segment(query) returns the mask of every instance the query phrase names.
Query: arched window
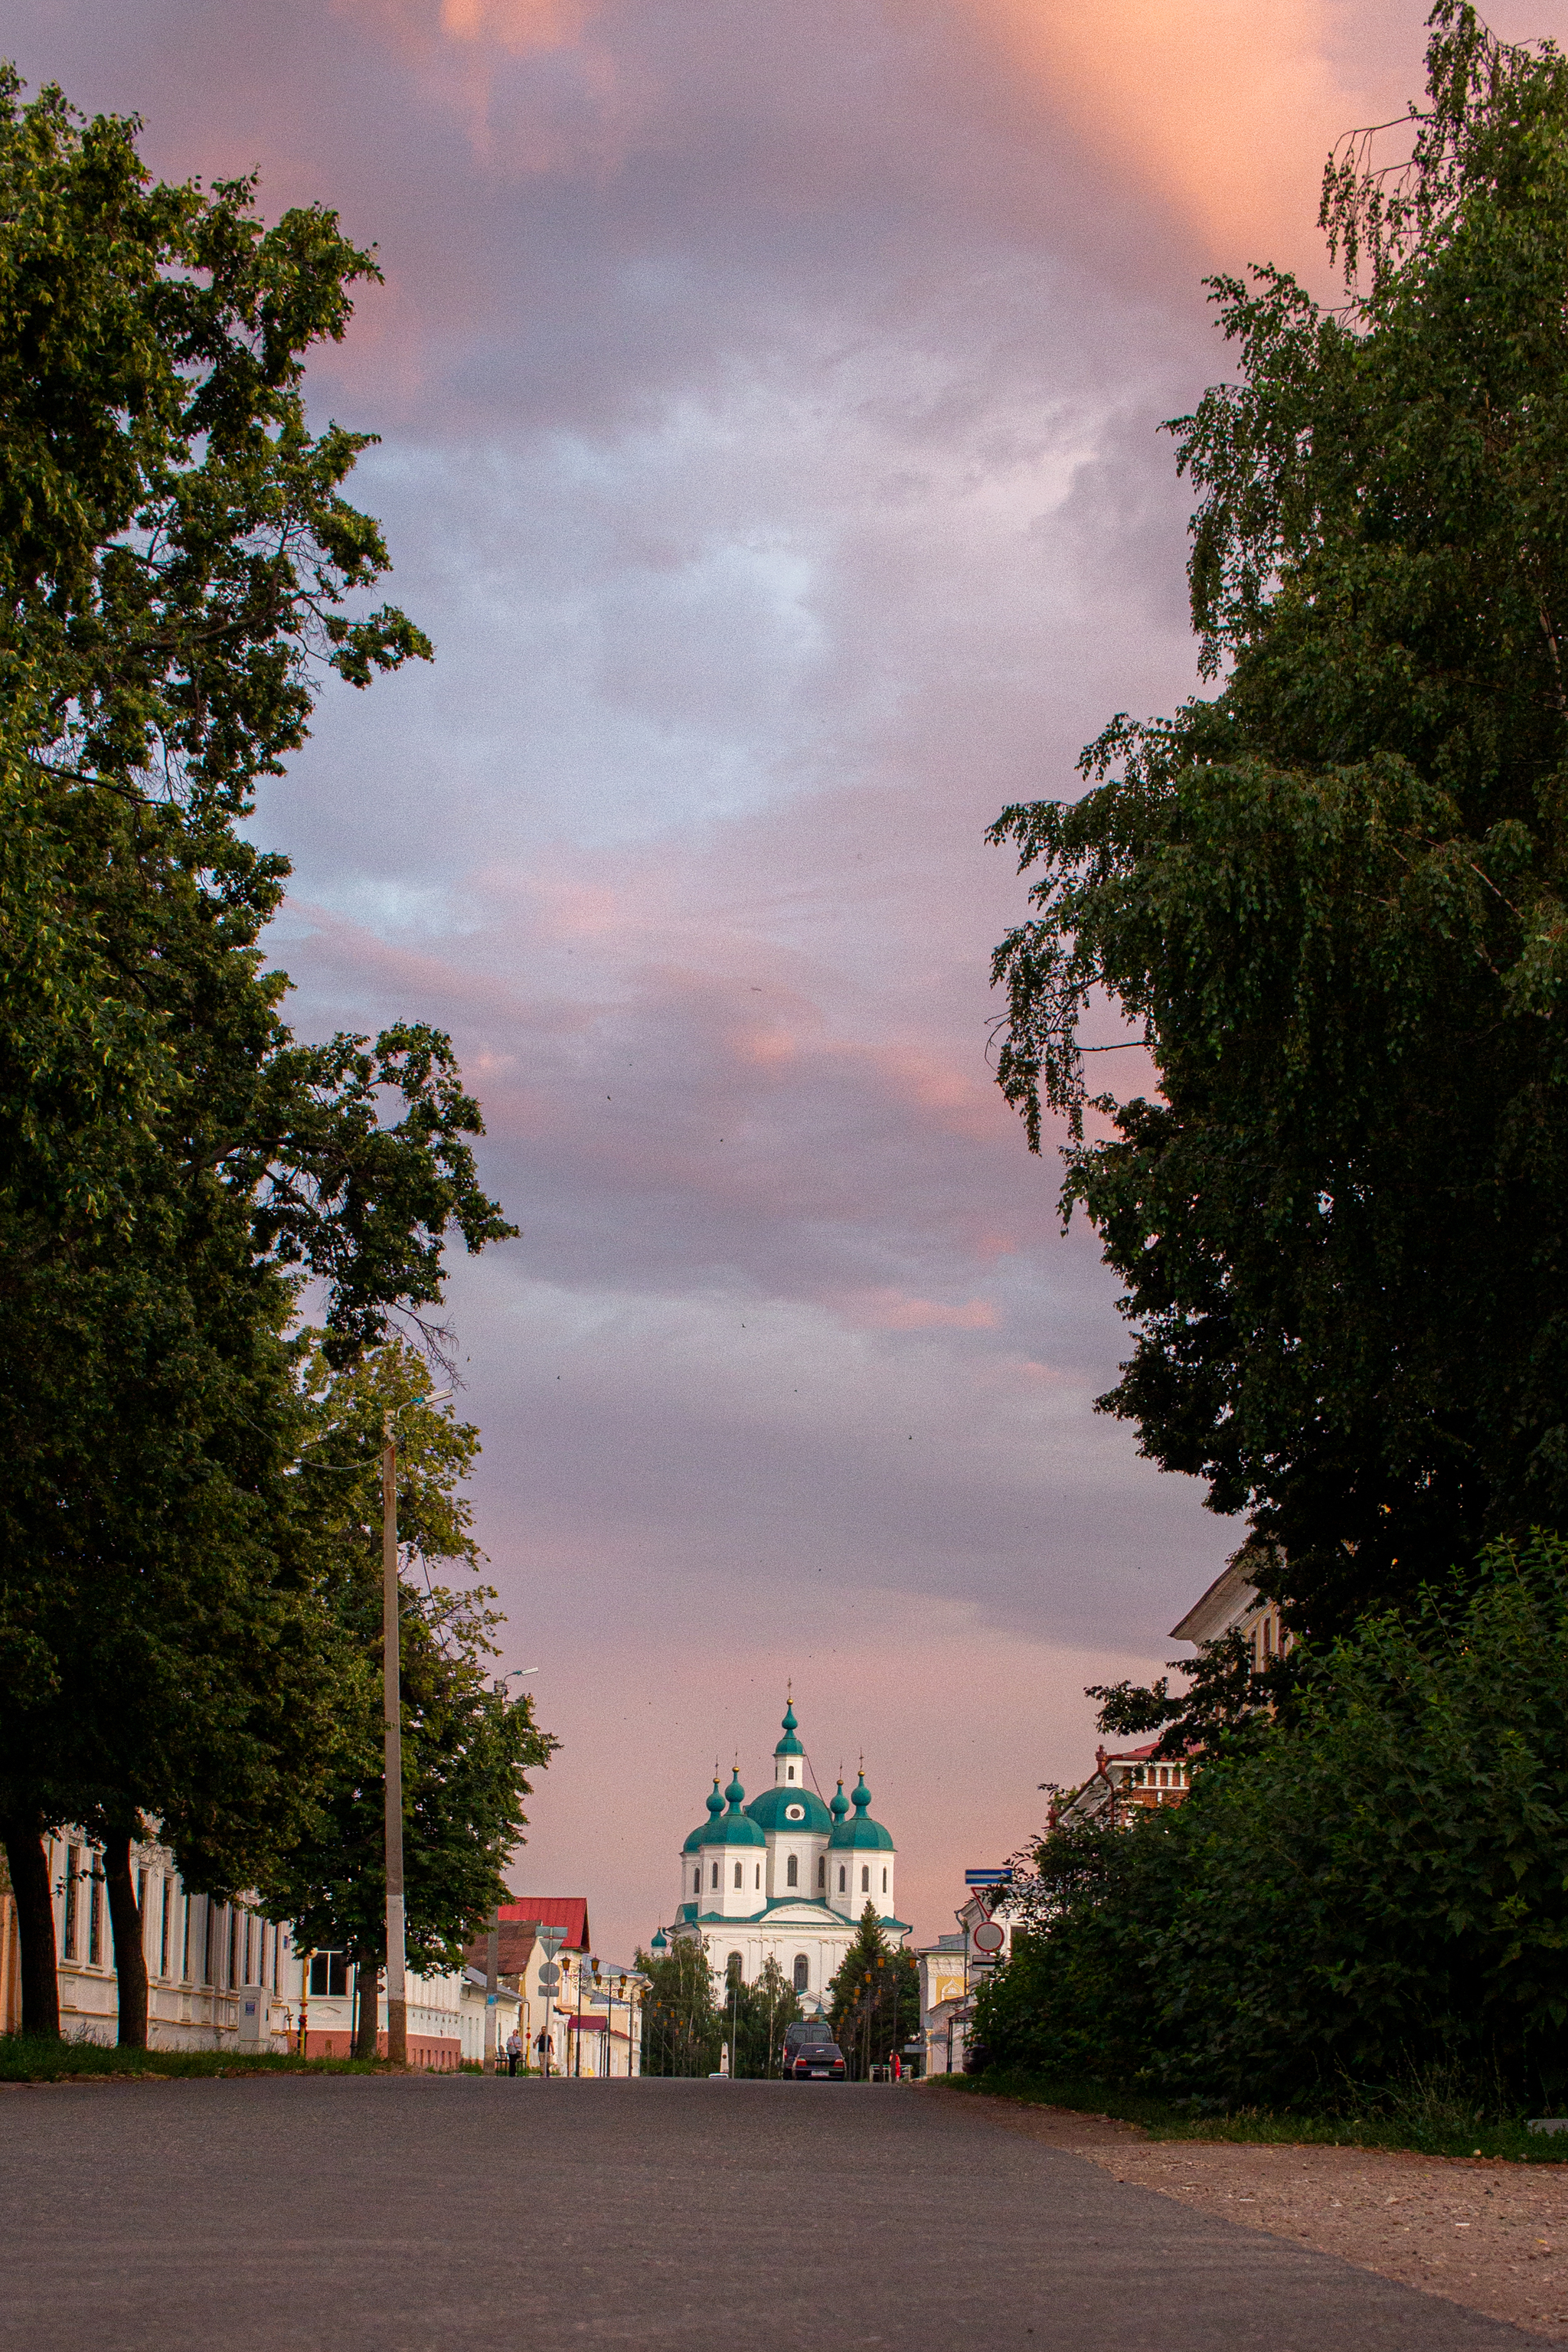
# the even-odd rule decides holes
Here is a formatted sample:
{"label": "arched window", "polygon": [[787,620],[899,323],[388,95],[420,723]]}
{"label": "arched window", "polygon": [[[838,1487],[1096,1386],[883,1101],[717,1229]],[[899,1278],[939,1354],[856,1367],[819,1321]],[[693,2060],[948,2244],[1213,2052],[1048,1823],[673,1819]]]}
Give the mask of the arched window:
{"label": "arched window", "polygon": [[802,1952],[795,1957],[793,1974],[794,1989],[796,1994],[803,1994],[807,1990],[809,1970],[807,1956]]}
{"label": "arched window", "polygon": [[792,1763],[787,1769],[787,1777],[790,1781],[794,1781],[795,1778],[795,1769]]}
{"label": "arched window", "polygon": [[720,1883],[720,1866],[716,1861],[711,1864],[711,1885],[714,1890],[718,1889]]}
{"label": "arched window", "polygon": [[737,1891],[742,1886],[742,1865],[738,1860],[734,1865],[734,1886]]}
{"label": "arched window", "polygon": [[882,1890],[884,1894],[888,1891],[889,1876],[887,1868],[883,1866],[881,1876]]}
{"label": "arched window", "polygon": [[847,1891],[847,1883],[846,1869],[844,1865],[840,1865],[838,1874],[838,1891],[843,1892]]}
{"label": "arched window", "polygon": [[786,1883],[789,1887],[795,1887],[798,1884],[798,1864],[796,1855],[793,1853],[787,1857],[786,1871]]}
{"label": "arched window", "polygon": [[743,1961],[742,1954],[738,1951],[731,1951],[727,1958],[726,1975],[739,1984],[742,1980]]}
{"label": "arched window", "polygon": [[755,1885],[758,1890],[761,1886],[762,1871],[760,1864],[755,1866]]}
{"label": "arched window", "polygon": [[819,1856],[817,1870],[817,1885],[820,1890],[826,1891],[826,1855]]}
{"label": "arched window", "polygon": [[869,1865],[862,1865],[862,1874],[861,1891],[869,1893]]}
{"label": "arched window", "polygon": [[694,1879],[693,1891],[694,1895],[700,1895],[701,1886],[700,1864],[694,1871]]}

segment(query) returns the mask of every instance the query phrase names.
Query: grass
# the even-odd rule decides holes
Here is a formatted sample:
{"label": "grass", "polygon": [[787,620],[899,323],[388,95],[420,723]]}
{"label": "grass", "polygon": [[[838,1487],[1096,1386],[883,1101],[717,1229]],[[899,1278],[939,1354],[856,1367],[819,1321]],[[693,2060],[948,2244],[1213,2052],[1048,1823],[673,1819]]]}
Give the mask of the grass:
{"label": "grass", "polygon": [[221,2077],[262,2074],[369,2074],[389,2071],[384,2061],[313,2058],[214,2050],[124,2049],[83,2039],[50,2039],[0,2034],[0,2083],[47,2083],[72,2079],[157,2079]]}
{"label": "grass", "polygon": [[1547,2164],[1568,2162],[1568,2135],[1530,2134],[1522,2117],[1484,2122],[1463,2109],[1445,2084],[1419,2081],[1380,2100],[1377,2112],[1310,2115],[1247,2107],[1222,2114],[1197,2113],[1193,2103],[1117,2090],[1095,2082],[996,2070],[976,2076],[934,2076],[931,2083],[945,2090],[991,2095],[1135,2124],[1151,2139],[1348,2146],[1417,2152],[1448,2158],[1483,2158]]}

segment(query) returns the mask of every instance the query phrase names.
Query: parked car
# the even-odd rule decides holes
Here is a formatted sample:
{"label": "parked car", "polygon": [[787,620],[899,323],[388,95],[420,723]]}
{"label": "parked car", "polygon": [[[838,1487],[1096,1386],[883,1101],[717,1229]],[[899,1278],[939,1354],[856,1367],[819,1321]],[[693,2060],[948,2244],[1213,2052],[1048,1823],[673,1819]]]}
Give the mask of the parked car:
{"label": "parked car", "polygon": [[833,2029],[826,2015],[794,2021],[786,2029],[784,2050],[786,2062],[794,2058],[804,2043],[815,2042],[831,2044],[833,2038]]}
{"label": "parked car", "polygon": [[784,2078],[795,2081],[821,2080],[844,2081],[847,2077],[846,2063],[841,2051],[834,2042],[814,2039],[799,2045],[793,2054],[786,2056]]}

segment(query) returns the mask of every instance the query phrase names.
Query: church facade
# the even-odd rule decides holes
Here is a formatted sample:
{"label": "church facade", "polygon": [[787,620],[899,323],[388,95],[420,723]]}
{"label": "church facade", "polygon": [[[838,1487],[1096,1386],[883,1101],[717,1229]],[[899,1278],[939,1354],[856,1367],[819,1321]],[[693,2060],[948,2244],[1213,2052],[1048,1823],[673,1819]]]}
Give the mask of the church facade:
{"label": "church facade", "polygon": [[871,1818],[864,1771],[848,1799],[840,1778],[834,1798],[826,1804],[811,1783],[793,1705],[787,1706],[773,1759],[773,1784],[749,1801],[737,1772],[722,1794],[717,1774],[707,1804],[707,1820],[689,1834],[679,1853],[680,1898],[672,1927],[653,1937],[653,1951],[667,1951],[671,1941],[693,1941],[703,1949],[718,1981],[738,1962],[743,1981],[753,1982],[772,1956],[809,2014],[826,2006],[826,1991],[869,1902],[894,1943],[910,1932],[895,1909],[896,1848],[888,1829]]}

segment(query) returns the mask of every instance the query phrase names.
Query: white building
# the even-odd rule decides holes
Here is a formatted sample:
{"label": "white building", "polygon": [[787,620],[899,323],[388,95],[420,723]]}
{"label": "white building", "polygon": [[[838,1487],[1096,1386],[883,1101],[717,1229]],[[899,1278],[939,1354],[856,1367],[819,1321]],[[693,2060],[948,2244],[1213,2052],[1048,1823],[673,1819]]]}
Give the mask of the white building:
{"label": "white building", "polygon": [[896,1850],[889,1831],[871,1818],[863,1769],[850,1799],[839,1780],[834,1799],[826,1804],[811,1784],[792,1704],[786,1710],[773,1759],[773,1784],[748,1804],[738,1772],[721,1795],[717,1775],[707,1802],[708,1821],[691,1832],[680,1851],[680,1899],[668,1937],[661,1929],[652,1940],[655,1954],[666,1951],[671,1938],[700,1945],[718,1980],[736,1963],[744,1981],[754,1981],[771,1956],[810,2012],[824,2007],[828,1986],[850,1945],[868,1903],[895,1942],[910,1931],[895,1913]]}

